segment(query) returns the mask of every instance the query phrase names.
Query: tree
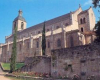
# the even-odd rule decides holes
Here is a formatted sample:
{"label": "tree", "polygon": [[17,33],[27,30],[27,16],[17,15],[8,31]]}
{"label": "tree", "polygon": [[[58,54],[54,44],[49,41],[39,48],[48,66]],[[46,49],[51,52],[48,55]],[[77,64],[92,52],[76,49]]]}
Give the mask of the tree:
{"label": "tree", "polygon": [[100,0],[92,0],[93,2],[94,7],[97,8],[95,7],[100,7]]}
{"label": "tree", "polygon": [[100,19],[95,26],[95,30],[96,36],[95,42],[100,42]]}
{"label": "tree", "polygon": [[45,21],[44,24],[42,32],[42,55],[45,55],[46,43],[45,30]]}
{"label": "tree", "polygon": [[11,57],[10,62],[10,72],[11,74],[14,70],[15,71],[16,64],[16,60],[17,50],[16,44],[18,43],[16,43],[17,37],[17,27],[15,27],[14,31],[13,40],[13,44]]}

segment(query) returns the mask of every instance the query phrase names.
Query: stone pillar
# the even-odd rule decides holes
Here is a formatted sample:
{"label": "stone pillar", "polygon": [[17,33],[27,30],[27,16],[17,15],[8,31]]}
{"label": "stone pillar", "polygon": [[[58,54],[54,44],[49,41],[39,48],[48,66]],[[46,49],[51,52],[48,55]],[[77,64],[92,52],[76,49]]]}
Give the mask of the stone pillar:
{"label": "stone pillar", "polygon": [[61,38],[62,42],[62,48],[66,48],[66,32],[64,27],[65,27],[62,23],[62,40]]}
{"label": "stone pillar", "polygon": [[7,51],[9,51],[9,41],[7,44]]}
{"label": "stone pillar", "polygon": [[42,56],[42,38],[43,37],[39,36],[39,55]]}
{"label": "stone pillar", "polygon": [[85,44],[83,45],[87,44],[87,36],[85,35],[84,34]]}
{"label": "stone pillar", "polygon": [[81,34],[82,36],[82,42],[83,44],[81,45],[85,45],[86,43],[86,35]]}
{"label": "stone pillar", "polygon": [[33,48],[33,38],[31,33],[30,40],[30,48]]}

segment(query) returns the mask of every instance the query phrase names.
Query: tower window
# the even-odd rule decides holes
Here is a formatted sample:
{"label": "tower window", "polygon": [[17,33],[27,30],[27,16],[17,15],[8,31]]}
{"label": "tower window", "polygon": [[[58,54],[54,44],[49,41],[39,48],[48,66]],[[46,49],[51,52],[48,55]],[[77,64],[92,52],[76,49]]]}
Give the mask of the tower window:
{"label": "tower window", "polygon": [[81,32],[83,32],[83,28],[81,28]]}
{"label": "tower window", "polygon": [[25,28],[24,27],[24,23],[22,21],[21,23],[21,29]]}
{"label": "tower window", "polygon": [[84,17],[83,19],[83,23],[86,23],[86,21]]}
{"label": "tower window", "polygon": [[74,45],[74,41],[72,36],[70,36],[70,44],[72,48]]}
{"label": "tower window", "polygon": [[14,22],[14,27],[16,27],[16,22]]}
{"label": "tower window", "polygon": [[84,23],[82,21],[82,17],[80,20],[80,24]]}
{"label": "tower window", "polygon": [[59,38],[57,41],[57,47],[60,47],[61,45],[61,40]]}

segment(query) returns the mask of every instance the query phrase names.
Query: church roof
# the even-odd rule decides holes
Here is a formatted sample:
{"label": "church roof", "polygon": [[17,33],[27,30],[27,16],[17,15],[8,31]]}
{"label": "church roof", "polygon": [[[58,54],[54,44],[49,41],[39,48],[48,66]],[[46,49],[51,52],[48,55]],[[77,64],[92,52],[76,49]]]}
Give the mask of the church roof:
{"label": "church roof", "polygon": [[[58,23],[59,22],[66,20],[69,18],[70,18],[70,13],[63,15],[53,19],[46,21],[45,24],[47,26]],[[33,26],[32,26],[22,31],[23,32],[29,31],[30,30],[37,29],[41,27],[42,29],[44,22],[41,23]]]}
{"label": "church roof", "polygon": [[[45,23],[46,27],[53,24],[57,23],[61,21],[63,21],[71,17],[70,16],[71,13],[69,13],[64,15],[63,15],[50,20],[46,21]],[[18,31],[17,35],[18,34],[19,34],[27,32],[40,28],[42,28],[44,24],[44,22],[41,23],[36,25],[35,25],[25,29],[22,31]],[[22,20],[25,21],[25,20],[22,16],[18,16],[17,19],[16,17],[14,21],[18,20]],[[13,35],[13,34],[9,37],[10,39]]]}
{"label": "church roof", "polygon": [[83,14],[87,12],[88,12],[88,8],[87,10],[80,12],[79,15]]}
{"label": "church roof", "polygon": [[23,16],[18,15],[14,20],[14,21],[21,20],[25,22],[26,22],[25,18],[21,17]]}

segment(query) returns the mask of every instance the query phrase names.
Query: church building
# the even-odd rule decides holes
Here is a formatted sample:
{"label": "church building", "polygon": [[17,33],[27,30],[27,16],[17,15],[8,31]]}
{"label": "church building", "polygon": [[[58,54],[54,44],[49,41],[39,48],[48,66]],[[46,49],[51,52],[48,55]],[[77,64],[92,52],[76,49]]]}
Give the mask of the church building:
{"label": "church building", "polygon": [[[86,10],[82,10],[81,6],[78,6],[80,7],[76,10],[72,12],[70,12],[66,14],[55,18],[47,21],[45,22],[46,40],[46,56],[51,56],[51,50],[55,49],[68,48],[77,46],[84,45],[91,43],[94,39],[94,34],[92,32],[95,25],[95,16],[91,6],[90,8]],[[25,19],[22,15],[22,11],[20,9],[19,12],[18,16],[14,19],[12,27],[12,34],[10,36],[6,36],[5,41],[7,41],[3,44],[0,44],[1,61],[4,62],[9,62],[10,58],[11,58],[13,42],[13,36],[15,27],[17,27],[17,58],[17,62],[24,62],[24,60],[26,57],[41,56],[42,56],[42,46],[41,48],[42,40],[42,31],[44,23],[44,22],[33,26],[28,28],[25,27],[27,27],[27,23]]]}

